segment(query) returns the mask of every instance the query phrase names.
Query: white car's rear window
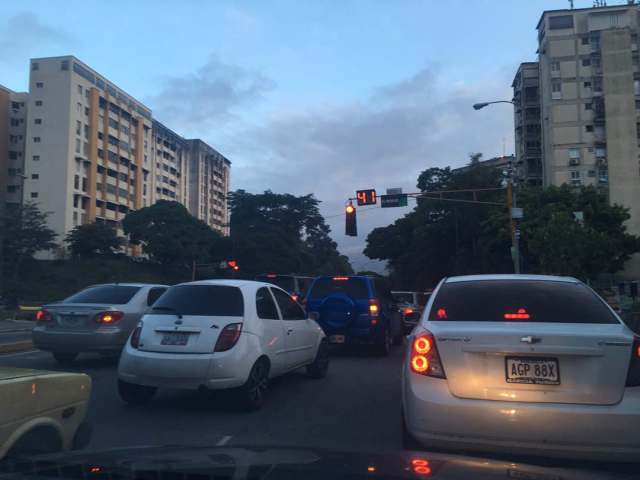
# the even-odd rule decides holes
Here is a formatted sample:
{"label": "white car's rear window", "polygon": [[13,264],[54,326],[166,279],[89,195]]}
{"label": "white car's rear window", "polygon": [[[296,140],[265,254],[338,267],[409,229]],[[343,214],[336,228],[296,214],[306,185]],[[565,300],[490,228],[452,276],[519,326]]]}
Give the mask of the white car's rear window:
{"label": "white car's rear window", "polygon": [[601,299],[583,284],[577,283],[529,280],[485,280],[446,283],[439,289],[429,313],[429,321],[492,321],[573,323],[604,324],[618,323],[617,319]]}
{"label": "white car's rear window", "polygon": [[154,314],[174,314],[202,316],[221,316],[242,317],[244,313],[244,304],[242,292],[238,287],[219,285],[178,285],[169,288],[153,305],[152,310]]}

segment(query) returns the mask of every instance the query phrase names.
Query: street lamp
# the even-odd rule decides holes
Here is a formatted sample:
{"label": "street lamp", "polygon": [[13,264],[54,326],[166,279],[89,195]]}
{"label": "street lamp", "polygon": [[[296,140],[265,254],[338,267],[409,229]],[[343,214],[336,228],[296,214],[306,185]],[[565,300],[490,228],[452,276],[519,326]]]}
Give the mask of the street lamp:
{"label": "street lamp", "polygon": [[[513,169],[511,167],[507,181],[507,203],[510,225],[512,246],[511,248],[512,258],[514,265],[514,272],[519,275],[520,272],[520,263],[519,240],[516,235],[516,228],[513,215],[513,210],[515,206],[512,183]],[[513,101],[505,100],[496,101],[475,103],[473,106],[474,110],[479,110],[491,104],[506,103],[516,106]]]}

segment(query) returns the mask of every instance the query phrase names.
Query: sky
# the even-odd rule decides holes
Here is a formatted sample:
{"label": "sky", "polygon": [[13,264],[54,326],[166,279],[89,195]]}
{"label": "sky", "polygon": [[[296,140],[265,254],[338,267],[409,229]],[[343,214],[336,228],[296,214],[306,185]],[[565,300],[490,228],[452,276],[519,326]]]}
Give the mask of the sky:
{"label": "sky", "polygon": [[[402,187],[405,192],[415,192],[417,175],[427,167],[464,165],[471,152],[483,152],[484,158],[513,153],[513,118],[510,106],[502,103],[475,112],[470,106],[479,101],[511,99],[510,85],[520,62],[536,60],[536,25],[543,10],[569,8],[567,0],[365,0],[145,1],[68,1],[62,2],[22,0],[18,2],[3,1],[0,22],[0,83],[16,91],[27,90],[29,58],[72,54],[151,108],[155,118],[187,138],[202,138],[232,161],[231,187],[256,193],[269,189],[277,193],[315,194],[341,252],[349,256],[356,270],[380,270],[385,266],[362,255],[367,233],[409,212],[412,207],[387,209],[358,209],[358,238],[344,236],[344,203],[357,189],[376,188],[380,195],[388,188]],[[592,0],[575,0],[575,8],[592,6]]]}

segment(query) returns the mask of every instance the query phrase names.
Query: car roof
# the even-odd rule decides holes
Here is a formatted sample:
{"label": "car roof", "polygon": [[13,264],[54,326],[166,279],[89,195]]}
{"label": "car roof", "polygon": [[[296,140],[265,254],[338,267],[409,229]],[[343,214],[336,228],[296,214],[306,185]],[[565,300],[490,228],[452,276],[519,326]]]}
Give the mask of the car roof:
{"label": "car roof", "polygon": [[544,275],[516,274],[487,274],[485,275],[472,275],[449,277],[445,279],[445,283],[465,282],[476,281],[506,280],[521,281],[544,281],[553,282],[576,283],[581,283],[578,279],[572,277]]}
{"label": "car roof", "polygon": [[206,280],[202,280],[190,282],[183,282],[178,285],[219,285],[236,287],[240,288],[244,287],[248,287],[255,286],[253,287],[263,286],[280,288],[271,283],[257,281],[247,280],[225,279],[210,279]]}
{"label": "car roof", "polygon": [[164,284],[146,283],[133,283],[115,282],[113,283],[107,283],[95,284],[91,285],[87,288],[102,286],[122,286],[143,287],[147,286],[158,287],[167,287],[169,286]]}

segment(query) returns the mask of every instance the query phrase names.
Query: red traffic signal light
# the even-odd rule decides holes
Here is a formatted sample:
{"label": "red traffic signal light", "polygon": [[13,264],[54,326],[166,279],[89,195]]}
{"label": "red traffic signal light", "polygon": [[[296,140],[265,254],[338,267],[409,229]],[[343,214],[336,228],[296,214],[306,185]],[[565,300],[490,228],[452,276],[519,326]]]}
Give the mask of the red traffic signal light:
{"label": "red traffic signal light", "polygon": [[235,271],[239,271],[239,267],[236,260],[230,260],[228,261],[227,262],[227,266],[231,269]]}
{"label": "red traffic signal light", "polygon": [[357,236],[357,230],[356,209],[350,201],[345,208],[345,235],[350,236]]}

